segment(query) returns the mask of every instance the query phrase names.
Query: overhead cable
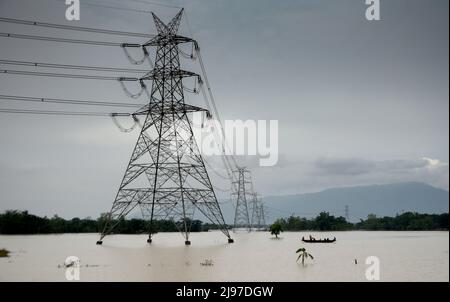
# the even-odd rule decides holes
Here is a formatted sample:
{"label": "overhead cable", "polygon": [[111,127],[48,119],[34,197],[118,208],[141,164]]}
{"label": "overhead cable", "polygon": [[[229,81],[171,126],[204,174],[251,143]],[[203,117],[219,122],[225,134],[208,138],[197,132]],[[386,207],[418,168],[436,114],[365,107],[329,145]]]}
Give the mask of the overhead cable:
{"label": "overhead cable", "polygon": [[127,11],[131,12],[140,13],[151,14],[152,12],[147,10],[130,8],[120,7],[122,6],[110,5],[102,4],[89,2],[85,0],[83,1],[83,5],[85,5],[95,7],[105,8],[123,11]]}
{"label": "overhead cable", "polygon": [[115,77],[107,76],[94,75],[76,74],[55,73],[41,72],[28,71],[8,70],[0,69],[0,73],[3,74],[24,75],[35,76],[53,77],[70,78],[84,79],[99,80],[104,80],[121,81],[124,79],[132,80],[135,81],[140,79],[134,78]]}
{"label": "overhead cable", "polygon": [[43,115],[54,115],[77,116],[94,116],[109,117],[113,115],[116,116],[129,116],[132,114],[128,113],[115,113],[93,112],[89,112],[67,111],[55,111],[37,110],[15,109],[0,109],[0,113],[22,114]]}
{"label": "overhead cable", "polygon": [[66,104],[81,105],[99,106],[120,107],[129,107],[134,108],[141,107],[142,104],[131,103],[111,102],[93,101],[79,100],[68,99],[54,98],[44,98],[24,96],[10,95],[0,95],[0,99],[7,100],[44,103]]}
{"label": "overhead cable", "polygon": [[5,37],[10,38],[21,39],[36,40],[40,41],[59,42],[64,43],[81,44],[88,45],[107,46],[120,47],[124,44],[122,43],[113,42],[95,41],[89,40],[71,39],[54,37],[35,35],[25,35],[21,34],[9,33],[0,32],[0,37]]}
{"label": "overhead cable", "polygon": [[20,19],[8,18],[0,17],[0,22],[19,24],[34,26],[60,29],[78,31],[106,34],[113,35],[117,35],[130,37],[131,36],[136,37],[151,38],[155,35],[151,35],[142,33],[129,32],[112,30],[93,28],[87,27],[83,27],[68,25],[49,23],[41,22],[25,20]]}
{"label": "overhead cable", "polygon": [[139,0],[129,0],[127,1],[133,2],[147,4],[151,5],[155,5],[163,7],[173,8],[177,9],[181,9],[183,7],[167,4],[162,3],[153,1]]}
{"label": "overhead cable", "polygon": [[3,64],[19,66],[30,66],[34,67],[55,68],[83,70],[100,71],[122,72],[139,73],[148,73],[148,71],[144,70],[124,68],[107,67],[93,66],[74,65],[62,64],[44,63],[24,61],[8,60],[0,60],[0,64]]}

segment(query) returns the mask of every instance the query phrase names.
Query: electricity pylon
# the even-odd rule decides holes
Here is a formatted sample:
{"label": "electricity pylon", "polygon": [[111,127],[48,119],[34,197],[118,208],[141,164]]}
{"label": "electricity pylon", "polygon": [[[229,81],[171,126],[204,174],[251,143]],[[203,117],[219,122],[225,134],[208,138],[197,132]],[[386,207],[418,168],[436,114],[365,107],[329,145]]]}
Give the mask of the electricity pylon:
{"label": "electricity pylon", "polygon": [[255,229],[261,228],[265,226],[265,220],[264,207],[262,201],[258,198],[258,194],[253,192],[252,197],[252,210],[251,223],[252,227],[257,228]]}
{"label": "electricity pylon", "polygon": [[242,167],[238,167],[237,170],[232,171],[236,176],[232,178],[237,180],[232,182],[232,184],[235,191],[231,193],[236,199],[235,213],[234,222],[234,229],[241,228],[245,228],[251,231],[251,223],[250,219],[247,199],[252,193],[252,184],[251,180],[250,171]]}
{"label": "electricity pylon", "polygon": [[251,220],[251,224],[252,228],[258,228],[258,224],[260,220],[260,211],[258,201],[258,197],[256,192],[252,193],[251,205],[252,211]]}
{"label": "electricity pylon", "polygon": [[261,200],[260,209],[260,225],[263,229],[264,228],[266,227],[266,222],[264,206],[263,202]]}
{"label": "electricity pylon", "polygon": [[102,238],[111,233],[120,220],[138,206],[144,218],[149,220],[149,237],[147,242],[152,243],[152,235],[156,232],[154,220],[172,220],[184,236],[186,245],[190,245],[189,234],[195,210],[198,210],[220,229],[228,238],[229,243],[233,242],[227,228],[216,196],[194,136],[191,121],[188,116],[189,113],[207,110],[184,103],[183,78],[196,77],[201,82],[200,75],[180,69],[179,50],[178,45],[182,43],[193,43],[197,48],[197,43],[193,39],[177,35],[183,11],[183,9],[166,25],[153,13],[153,18],[158,34],[142,46],[147,47],[156,47],[156,57],[153,70],[138,80],[142,83],[146,80],[153,80],[149,103],[137,111],[134,115],[144,115],[145,120],[124,176],[108,216],[98,244],[102,244]]}
{"label": "electricity pylon", "polygon": [[350,219],[349,209],[349,206],[347,205],[345,205],[345,209],[344,210],[345,214],[345,218],[348,223]]}

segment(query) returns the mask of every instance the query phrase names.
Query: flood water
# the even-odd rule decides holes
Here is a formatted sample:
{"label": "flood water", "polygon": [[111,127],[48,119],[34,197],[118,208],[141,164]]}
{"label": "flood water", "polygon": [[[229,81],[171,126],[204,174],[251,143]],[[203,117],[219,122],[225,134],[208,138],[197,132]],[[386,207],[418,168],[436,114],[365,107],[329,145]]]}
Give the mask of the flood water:
{"label": "flood water", "polygon": [[[358,231],[354,232],[315,233],[283,232],[278,240],[266,232],[232,233],[235,243],[228,244],[225,236],[219,232],[191,233],[192,246],[185,246],[183,237],[177,233],[164,233],[156,234],[151,245],[146,242],[147,235],[115,235],[106,237],[102,246],[95,245],[99,234],[72,234],[52,235],[0,236],[0,247],[11,251],[10,257],[0,259],[0,281],[66,281],[66,268],[62,265],[68,256],[77,256],[80,260],[80,281],[299,281],[367,281],[365,272],[368,267],[365,263],[366,257],[375,256],[380,260],[380,281],[449,281],[449,232],[373,232]],[[337,242],[332,244],[310,244],[301,242],[300,238],[310,234],[317,238],[337,236]],[[300,247],[304,247],[314,256],[314,260],[308,260],[304,265],[296,262],[297,257],[295,251]],[[210,261],[210,265],[201,265]]]}

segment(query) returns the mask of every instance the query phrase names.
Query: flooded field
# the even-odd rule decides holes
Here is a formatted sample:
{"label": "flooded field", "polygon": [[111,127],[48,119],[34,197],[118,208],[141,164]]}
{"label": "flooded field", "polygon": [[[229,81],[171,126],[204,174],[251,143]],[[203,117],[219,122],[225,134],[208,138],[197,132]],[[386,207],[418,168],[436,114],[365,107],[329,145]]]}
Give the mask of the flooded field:
{"label": "flooded field", "polygon": [[[151,246],[146,241],[147,235],[117,235],[106,237],[102,246],[96,246],[97,234],[70,234],[52,235],[0,236],[0,249],[5,248],[11,252],[9,257],[0,259],[0,281],[67,281],[64,263],[67,257],[74,256],[80,260],[79,275],[80,281],[300,281],[366,281],[366,257],[377,256],[380,262],[380,281],[449,281],[449,232],[372,232],[356,231],[358,232],[308,233],[284,232],[278,240],[266,232],[234,233],[235,244],[228,244],[225,236],[220,232],[197,233],[191,234],[192,246],[185,246],[183,238],[177,233],[162,233],[155,235]],[[337,236],[337,242],[332,244],[310,244],[300,242],[301,237],[310,234],[317,238]],[[314,256],[314,260],[308,259],[304,265],[296,262],[297,256],[295,252],[300,247],[304,247]]]}

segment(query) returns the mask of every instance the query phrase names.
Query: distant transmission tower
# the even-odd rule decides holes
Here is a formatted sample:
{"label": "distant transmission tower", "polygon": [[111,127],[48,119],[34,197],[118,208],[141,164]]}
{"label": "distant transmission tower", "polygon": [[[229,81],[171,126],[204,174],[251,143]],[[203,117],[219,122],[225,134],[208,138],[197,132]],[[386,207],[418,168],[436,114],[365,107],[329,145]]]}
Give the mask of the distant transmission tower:
{"label": "distant transmission tower", "polygon": [[349,210],[349,206],[347,205],[345,205],[345,218],[348,223],[350,220]]}
{"label": "distant transmission tower", "polygon": [[266,227],[266,219],[265,215],[266,216],[264,208],[264,205],[261,200],[260,208],[261,214],[260,213],[261,223],[261,227],[264,228]]}
{"label": "distant transmission tower", "polygon": [[252,204],[252,210],[251,223],[252,227],[257,229],[261,228],[265,226],[265,220],[264,207],[262,201],[258,198],[258,194],[253,192],[252,197],[253,197],[251,202]]}
{"label": "distant transmission tower", "polygon": [[234,224],[234,229],[241,228],[245,228],[251,231],[251,223],[250,219],[248,206],[248,202],[247,198],[252,194],[251,182],[250,171],[245,168],[238,167],[237,170],[234,170],[235,177],[232,178],[237,180],[233,182],[233,187],[236,191],[231,193],[236,197]]}
{"label": "distant transmission tower", "polygon": [[258,228],[261,219],[260,218],[261,211],[260,210],[258,198],[258,194],[255,192],[253,193],[252,194],[251,205],[252,211],[251,220],[251,224],[252,228]]}
{"label": "distant transmission tower", "polygon": [[102,243],[102,238],[111,233],[120,220],[137,207],[141,210],[143,217],[150,220],[148,242],[152,243],[152,236],[155,232],[154,220],[172,220],[185,237],[185,244],[190,245],[189,232],[196,208],[213,223],[219,226],[220,230],[227,236],[229,243],[233,242],[227,228],[212,185],[193,134],[192,126],[188,113],[207,110],[184,103],[183,78],[196,77],[201,84],[200,75],[180,69],[180,61],[178,43],[193,43],[197,48],[197,44],[193,39],[177,35],[183,9],[166,25],[153,13],[153,17],[158,34],[142,46],[147,54],[145,47],[156,47],[156,56],[153,69],[138,81],[153,80],[149,103],[140,109],[134,115],[145,115],[145,120],[124,176],[97,245]]}
{"label": "distant transmission tower", "polygon": [[260,213],[259,218],[260,216],[259,228],[262,229],[266,228],[266,214],[263,202],[261,200],[260,203],[259,209]]}

